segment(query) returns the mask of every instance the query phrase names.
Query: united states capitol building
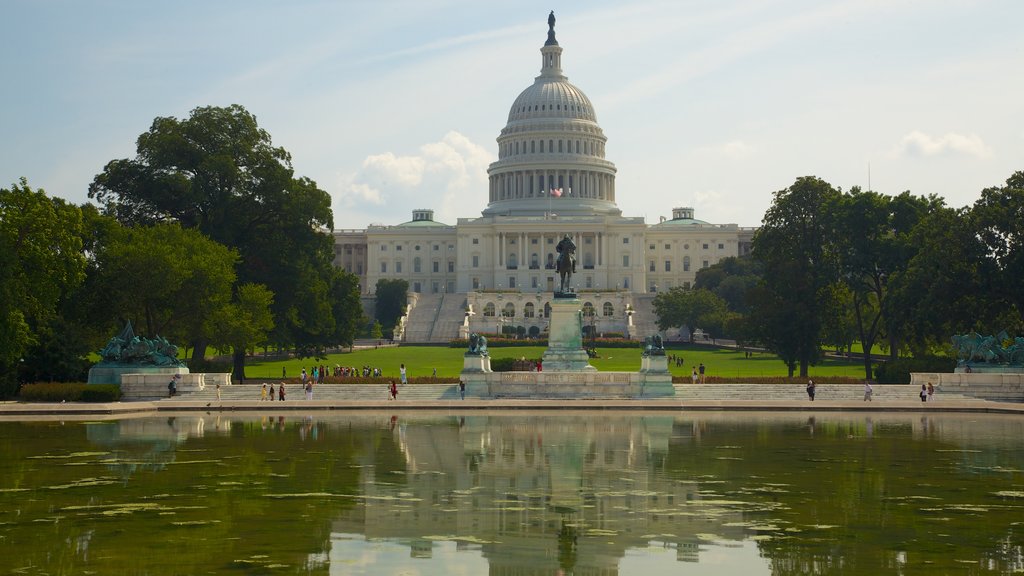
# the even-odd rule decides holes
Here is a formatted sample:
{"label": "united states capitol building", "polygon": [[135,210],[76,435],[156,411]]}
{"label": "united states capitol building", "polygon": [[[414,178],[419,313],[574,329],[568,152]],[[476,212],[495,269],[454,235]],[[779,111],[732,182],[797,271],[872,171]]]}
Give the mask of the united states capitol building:
{"label": "united states capitol building", "polygon": [[554,19],[550,16],[547,40],[541,48],[541,74],[513,100],[506,124],[498,136],[498,159],[489,166],[488,204],[480,216],[461,218],[454,224],[435,222],[431,208],[414,209],[410,221],[393,225],[371,225],[364,230],[335,230],[335,264],[360,277],[363,294],[370,299],[379,279],[406,279],[410,286],[410,311],[404,321],[402,338],[410,342],[444,342],[470,332],[500,332],[504,326],[521,326],[536,333],[546,329],[547,313],[558,279],[555,269],[555,245],[567,233],[577,246],[578,266],[572,281],[584,304],[585,323],[596,333],[614,332],[639,337],[656,332],[651,302],[656,291],[692,286],[697,272],[727,257],[748,254],[755,229],[729,224],[712,224],[695,218],[693,207],[671,208],[671,216],[651,225],[642,217],[624,216],[616,204],[616,166],[604,156],[607,138],[599,125],[593,103],[562,72],[562,49],[555,38]]}

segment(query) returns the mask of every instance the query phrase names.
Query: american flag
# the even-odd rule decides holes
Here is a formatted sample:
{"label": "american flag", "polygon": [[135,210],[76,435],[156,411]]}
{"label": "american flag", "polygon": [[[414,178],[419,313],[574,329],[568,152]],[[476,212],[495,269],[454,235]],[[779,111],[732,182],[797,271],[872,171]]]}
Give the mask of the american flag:
{"label": "american flag", "polygon": [[551,189],[551,196],[558,197],[562,196],[562,190],[561,188]]}

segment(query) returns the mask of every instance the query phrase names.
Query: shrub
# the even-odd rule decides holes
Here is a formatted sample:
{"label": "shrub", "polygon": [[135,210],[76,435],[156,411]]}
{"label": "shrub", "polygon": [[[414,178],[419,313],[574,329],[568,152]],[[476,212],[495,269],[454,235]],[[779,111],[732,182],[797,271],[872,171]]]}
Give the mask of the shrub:
{"label": "shrub", "polygon": [[119,400],[121,396],[120,386],[114,385],[92,385],[81,383],[35,383],[22,386],[19,397],[24,401],[47,402],[74,401],[95,402],[110,402]]}
{"label": "shrub", "polygon": [[113,402],[121,400],[121,391],[119,385],[106,384],[101,385],[86,385],[85,389],[81,391],[81,401],[86,402]]}
{"label": "shrub", "polygon": [[952,372],[956,365],[955,361],[947,357],[937,356],[927,356],[919,358],[901,358],[895,361],[881,362],[875,365],[874,369],[875,381],[884,384],[909,384],[911,380],[910,373],[915,372]]}
{"label": "shrub", "polygon": [[[707,376],[705,381],[710,384],[738,383],[751,384],[797,384],[806,385],[809,378],[780,376],[772,377],[729,377]],[[839,376],[812,376],[816,384],[860,384],[864,381],[858,378]],[[688,384],[692,382],[691,375],[673,375],[672,379],[673,383],[681,383]]]}

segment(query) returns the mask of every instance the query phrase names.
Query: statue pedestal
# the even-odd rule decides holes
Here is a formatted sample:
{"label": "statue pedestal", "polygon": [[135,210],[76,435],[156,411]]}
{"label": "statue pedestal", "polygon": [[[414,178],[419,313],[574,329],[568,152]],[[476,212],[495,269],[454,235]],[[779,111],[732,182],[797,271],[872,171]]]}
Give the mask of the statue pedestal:
{"label": "statue pedestal", "polygon": [[641,373],[669,373],[667,356],[663,355],[648,355],[641,358]]}
{"label": "statue pedestal", "polygon": [[464,354],[464,366],[462,372],[465,373],[488,373],[492,372],[490,364],[490,357],[485,355],[471,354]]}
{"label": "statue pedestal", "polygon": [[582,347],[582,308],[580,300],[574,295],[564,295],[556,294],[556,298],[551,303],[551,310],[549,336],[549,346],[543,357],[543,362],[542,366],[544,371],[569,371],[573,372],[590,371],[597,371],[594,367],[589,365],[589,361],[586,352]]}

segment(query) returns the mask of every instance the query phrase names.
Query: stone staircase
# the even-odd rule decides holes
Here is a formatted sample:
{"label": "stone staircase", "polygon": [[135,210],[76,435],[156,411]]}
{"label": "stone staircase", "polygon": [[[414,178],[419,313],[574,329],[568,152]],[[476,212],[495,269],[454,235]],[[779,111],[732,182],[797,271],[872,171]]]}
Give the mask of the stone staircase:
{"label": "stone staircase", "polygon": [[[675,384],[676,400],[691,401],[754,400],[759,401],[808,401],[805,384]],[[863,401],[863,385],[851,384],[817,384],[816,389],[816,401]],[[877,385],[873,386],[873,401],[898,401],[919,400],[919,387],[908,385]],[[958,393],[947,393],[937,390],[935,400],[952,399],[963,400],[971,398]]]}
{"label": "stone staircase", "polygon": [[[727,401],[734,400],[757,401],[808,401],[803,384],[675,384],[675,399],[682,401]],[[386,400],[388,396],[386,384],[328,384],[316,386],[313,400],[344,403],[349,401],[370,400]],[[458,384],[409,384],[399,387],[399,399],[405,401],[455,400],[459,398]],[[818,384],[816,392],[816,401],[863,401],[863,389],[861,385],[842,384]],[[874,385],[873,401],[879,402],[918,401],[918,388],[910,385]],[[260,384],[222,386],[222,401],[244,400],[249,401],[260,399]],[[216,402],[216,393],[214,387],[208,387],[203,390],[179,395],[178,400]],[[286,386],[288,402],[304,402],[304,394],[298,384]],[[945,393],[940,390],[936,392],[935,401],[968,400],[973,398],[959,393]]]}
{"label": "stone staircase", "polygon": [[633,323],[636,335],[639,340],[643,340],[646,336],[651,336],[659,332],[657,325],[657,317],[654,310],[653,301],[655,295],[651,294],[635,294],[633,297],[633,306],[634,310],[633,319]]}
{"label": "stone staircase", "polygon": [[442,301],[429,338],[431,343],[447,343],[454,339],[458,338],[465,314],[466,298],[464,294],[442,294]]}
{"label": "stone staircase", "polygon": [[405,329],[405,341],[411,343],[419,343],[430,342],[430,335],[442,304],[443,294],[418,294],[415,300],[415,306],[409,311]]}

